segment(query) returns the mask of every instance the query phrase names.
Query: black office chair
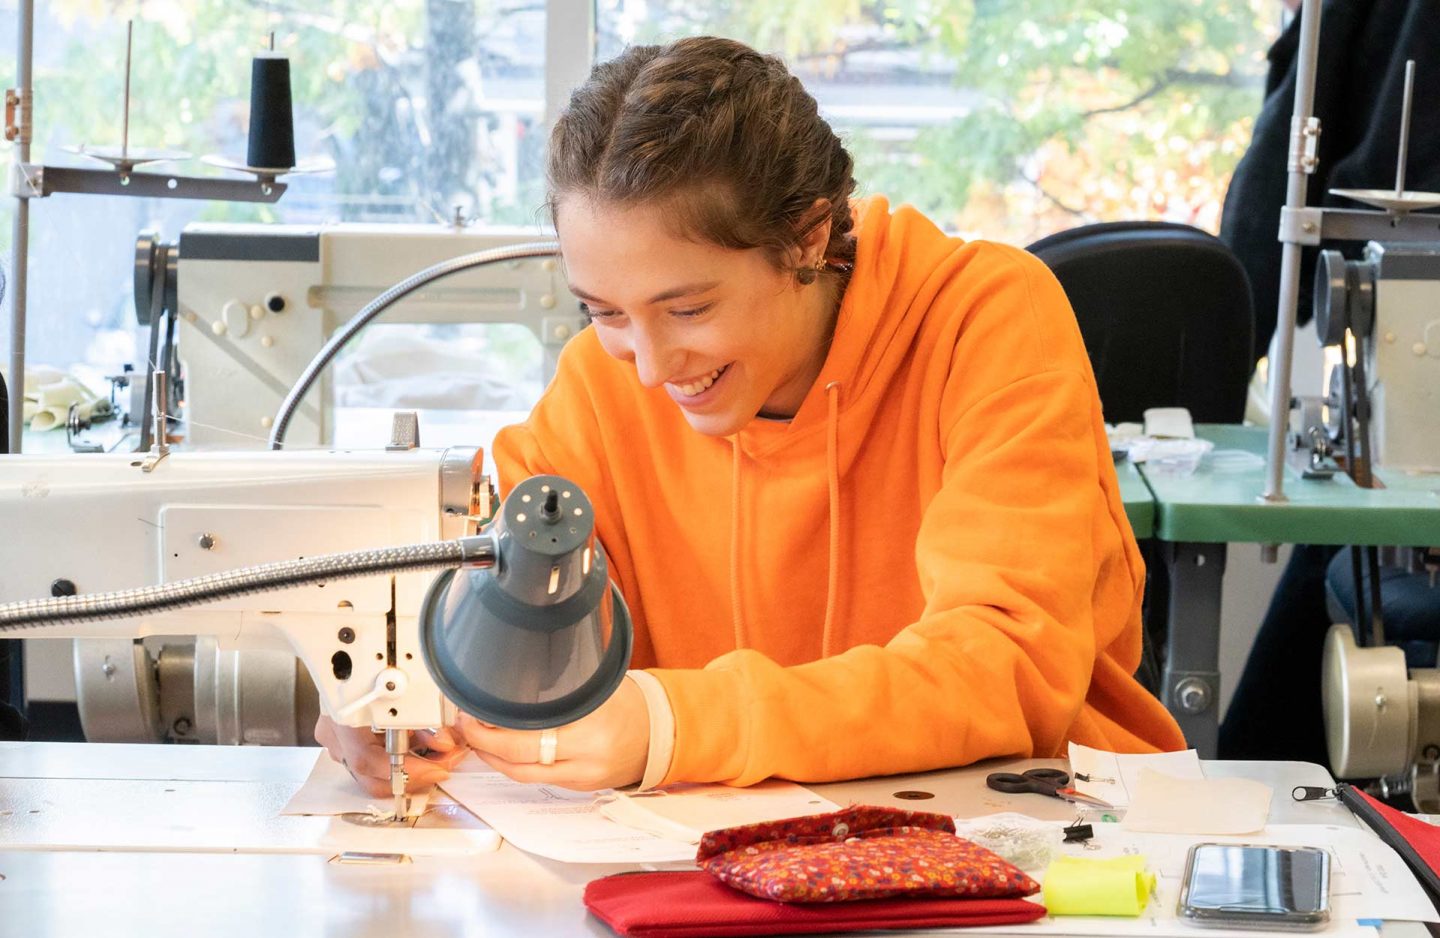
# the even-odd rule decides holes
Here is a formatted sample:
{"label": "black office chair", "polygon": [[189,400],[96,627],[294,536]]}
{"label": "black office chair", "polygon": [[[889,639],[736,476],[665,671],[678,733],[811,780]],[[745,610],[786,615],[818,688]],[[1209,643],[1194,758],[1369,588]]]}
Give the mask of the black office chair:
{"label": "black office chair", "polygon": [[1252,346],[1254,319],[1250,287],[1245,270],[1228,246],[1210,234],[1184,224],[1140,221],[1086,225],[1047,236],[1027,248],[1053,270],[1074,308],[1096,378],[1106,420],[1112,423],[1141,420],[1144,409],[1161,406],[1186,406],[1196,422],[1238,422],[1243,418],[1248,380],[1253,369]]}
{"label": "black office chair", "polygon": [[[1047,236],[1026,248],[1051,268],[1072,304],[1095,375],[1105,418],[1110,423],[1141,421],[1146,408],[1185,406],[1196,422],[1240,422],[1243,417],[1252,361],[1253,312],[1250,285],[1245,270],[1227,245],[1199,229],[1176,223],[1141,221],[1086,225]],[[1159,661],[1165,647],[1169,578],[1156,542],[1140,542],[1147,567],[1142,661],[1136,677],[1158,697],[1163,677]]]}

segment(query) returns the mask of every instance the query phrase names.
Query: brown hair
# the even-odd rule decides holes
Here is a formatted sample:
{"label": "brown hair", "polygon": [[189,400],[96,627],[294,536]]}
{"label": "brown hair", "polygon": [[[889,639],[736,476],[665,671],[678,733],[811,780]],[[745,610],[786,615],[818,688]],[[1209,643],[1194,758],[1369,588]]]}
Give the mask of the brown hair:
{"label": "brown hair", "polygon": [[731,40],[697,36],[662,46],[638,46],[594,68],[558,119],[550,137],[548,176],[552,217],[559,197],[572,192],[622,205],[668,202],[682,234],[732,249],[763,249],[778,269],[785,269],[803,237],[827,219],[814,209],[817,200],[828,202],[831,228],[824,259],[843,266],[852,262],[855,253],[849,199],[855,187],[852,159],[828,123],[820,117],[815,100],[780,60]]}

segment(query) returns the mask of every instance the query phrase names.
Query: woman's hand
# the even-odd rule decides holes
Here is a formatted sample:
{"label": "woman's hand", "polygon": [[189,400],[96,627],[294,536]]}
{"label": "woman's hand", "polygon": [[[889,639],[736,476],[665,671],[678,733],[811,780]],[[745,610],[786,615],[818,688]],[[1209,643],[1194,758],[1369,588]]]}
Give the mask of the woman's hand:
{"label": "woman's hand", "polygon": [[540,764],[542,731],[515,730],[493,727],[463,713],[455,724],[468,744],[486,764],[516,781],[549,784],[585,792],[637,783],[643,778],[649,747],[649,714],[642,690],[627,677],[611,697],[595,711],[577,721],[552,731],[557,734],[553,765]]}
{"label": "woman's hand", "polygon": [[[378,797],[391,796],[390,768],[383,735],[367,729],[336,724],[329,717],[321,715],[316,723],[315,737],[334,760],[341,763],[369,794]],[[455,732],[447,727],[436,731],[412,731],[410,741],[412,752],[405,756],[407,791],[414,792],[445,780],[454,766],[469,753],[457,740]],[[423,757],[413,753],[428,750],[430,755]]]}

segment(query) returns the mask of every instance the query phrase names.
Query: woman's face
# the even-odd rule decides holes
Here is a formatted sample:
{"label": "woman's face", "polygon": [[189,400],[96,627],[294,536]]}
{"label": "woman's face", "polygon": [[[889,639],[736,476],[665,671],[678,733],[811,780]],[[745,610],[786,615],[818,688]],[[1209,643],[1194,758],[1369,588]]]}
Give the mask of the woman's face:
{"label": "woman's face", "polygon": [[759,250],[732,250],[679,237],[665,221],[663,210],[651,207],[617,208],[573,194],[560,200],[556,210],[559,238],[572,292],[584,302],[601,344],[610,355],[634,364],[639,382],[647,388],[662,388],[696,431],[717,437],[735,433],[758,414],[793,416],[818,375],[828,349],[833,313],[828,288],[821,283],[803,287],[794,276],[776,269]]}

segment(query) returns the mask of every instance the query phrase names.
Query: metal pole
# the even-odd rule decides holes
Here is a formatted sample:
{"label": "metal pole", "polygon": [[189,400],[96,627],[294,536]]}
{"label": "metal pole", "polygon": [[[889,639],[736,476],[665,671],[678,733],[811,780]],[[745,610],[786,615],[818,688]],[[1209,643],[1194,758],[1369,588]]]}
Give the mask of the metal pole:
{"label": "metal pole", "polygon": [[[1279,297],[1277,310],[1275,355],[1270,363],[1270,419],[1268,441],[1266,484],[1262,499],[1272,502],[1283,501],[1284,450],[1290,407],[1294,335],[1300,278],[1301,245],[1289,240],[1283,242]],[[1297,61],[1297,77],[1290,137],[1289,168],[1286,206],[1294,211],[1305,207],[1309,176],[1315,165],[1306,157],[1314,143],[1314,132],[1310,126],[1313,109],[1321,12],[1321,0],[1303,0]]]}
{"label": "metal pole", "polygon": [[1395,199],[1401,199],[1404,195],[1406,162],[1408,151],[1415,67],[1415,61],[1411,59],[1406,62],[1404,81],[1404,87],[1396,172]]}
{"label": "metal pole", "polygon": [[133,19],[127,22],[127,40],[125,62],[123,101],[122,137],[121,158],[128,157],[128,135],[129,115],[131,100],[131,79],[133,36]]}
{"label": "metal pole", "polygon": [[[28,255],[29,198],[17,198],[13,227],[11,260],[10,377],[11,390],[8,411],[9,453],[21,453],[22,446],[25,358],[25,337]],[[17,89],[20,105],[17,109],[18,129],[15,156],[17,165],[29,163],[31,158],[32,65],[33,59],[34,0],[20,0],[17,39]]]}

